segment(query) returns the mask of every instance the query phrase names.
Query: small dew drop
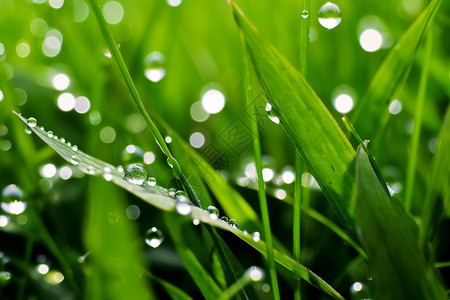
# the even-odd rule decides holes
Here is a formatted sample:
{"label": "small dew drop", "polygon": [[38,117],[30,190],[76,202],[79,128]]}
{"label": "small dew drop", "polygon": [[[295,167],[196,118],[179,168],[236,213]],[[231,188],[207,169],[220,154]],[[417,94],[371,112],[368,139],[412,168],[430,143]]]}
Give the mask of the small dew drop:
{"label": "small dew drop", "polygon": [[147,174],[147,173],[143,166],[139,164],[133,164],[129,166],[125,172],[125,179],[129,182],[133,184],[141,185],[145,182]]}
{"label": "small dew drop", "polygon": [[78,146],[77,145],[73,145],[72,148],[72,150],[76,152],[77,150],[78,152]]}
{"label": "small dew drop", "polygon": [[213,220],[217,220],[219,216],[219,210],[214,206],[208,206],[207,211],[210,214],[210,218]]}
{"label": "small dew drop", "polygon": [[176,196],[176,189],[174,188],[169,188],[168,193],[170,197],[175,198]]}
{"label": "small dew drop", "polygon": [[259,232],[255,232],[252,234],[252,238],[255,242],[259,242],[261,238],[260,239],[260,234]]}
{"label": "small dew drop", "polygon": [[33,128],[37,126],[37,120],[33,117],[31,117],[27,119],[27,125]]}
{"label": "small dew drop", "polygon": [[224,216],[223,216],[219,219],[222,221],[228,223],[229,221],[228,217]]}
{"label": "small dew drop", "polygon": [[184,201],[179,201],[176,205],[176,211],[181,215],[189,215],[191,212],[191,207],[188,202]]}
{"label": "small dew drop", "polygon": [[326,2],[319,10],[318,15],[318,20],[321,25],[325,28],[330,29],[337,27],[340,23],[342,19],[341,16],[341,12],[339,8],[336,4],[330,2]]}
{"label": "small dew drop", "polygon": [[268,102],[266,102],[265,110],[268,112],[268,116],[271,121],[276,124],[279,124],[280,122],[279,118],[276,116],[272,108],[273,108],[271,104]]}
{"label": "small dew drop", "polygon": [[167,163],[171,169],[172,167],[173,169],[173,165],[170,159],[171,158],[167,158]]}
{"label": "small dew drop", "polygon": [[155,186],[156,184],[156,178],[153,177],[149,177],[147,180],[147,184],[150,186]]}
{"label": "small dew drop", "polygon": [[301,14],[302,18],[305,19],[309,17],[309,12],[307,10],[303,10]]}
{"label": "small dew drop", "polygon": [[47,134],[49,138],[52,138],[54,135],[53,131],[48,131]]}
{"label": "small dew drop", "polygon": [[72,155],[71,158],[70,162],[74,165],[78,165],[80,161],[79,157],[75,156],[77,155]]}
{"label": "small dew drop", "polygon": [[153,227],[147,231],[145,237],[145,243],[153,248],[157,248],[162,243],[164,239],[163,235],[161,231],[155,227]]}
{"label": "small dew drop", "polygon": [[26,210],[27,206],[26,202],[22,201],[23,193],[21,189],[14,184],[10,184],[5,187],[2,191],[2,200],[0,204],[1,208],[6,212],[13,215],[18,215],[22,213]]}
{"label": "small dew drop", "polygon": [[31,134],[32,132],[29,128],[25,128],[25,133],[27,134]]}
{"label": "small dew drop", "polygon": [[158,82],[162,80],[165,76],[166,74],[165,65],[165,61],[164,57],[160,52],[154,51],[146,56],[144,62],[144,74],[147,79],[153,82]]}
{"label": "small dew drop", "polygon": [[232,219],[231,218],[228,222],[229,225],[235,229],[238,229],[238,224],[236,220]]}

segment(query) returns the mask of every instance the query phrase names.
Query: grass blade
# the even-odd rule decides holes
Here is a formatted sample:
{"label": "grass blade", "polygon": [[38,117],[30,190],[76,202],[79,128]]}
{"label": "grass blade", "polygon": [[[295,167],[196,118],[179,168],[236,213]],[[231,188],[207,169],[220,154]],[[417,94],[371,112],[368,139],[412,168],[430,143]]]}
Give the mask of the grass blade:
{"label": "grass blade", "polygon": [[300,73],[292,67],[289,63],[270,43],[266,41],[256,29],[246,18],[233,1],[231,1],[234,15],[237,24],[244,34],[248,51],[257,74],[266,94],[289,137],[310,167],[312,173],[318,182],[335,211],[347,230],[355,237],[353,214],[354,207],[353,203],[354,171],[352,167],[356,153],[330,113]]}
{"label": "grass blade", "polygon": [[[253,148],[255,163],[257,174],[257,179],[258,195],[262,217],[265,239],[266,237],[267,252],[267,256],[270,276],[273,293],[275,299],[280,299],[280,294],[275,263],[273,255],[273,246],[268,207],[262,170],[261,147],[259,137],[258,124],[256,119],[251,122],[252,128],[252,133],[254,137],[253,142]],[[246,49],[243,35],[241,34],[241,40],[244,51],[243,59],[244,69],[244,77],[247,105],[249,106],[251,115],[255,115],[254,106],[250,105],[251,100],[253,97],[253,91],[251,81],[252,81],[251,74],[251,68]]]}
{"label": "grass blade", "polygon": [[376,287],[374,298],[383,299],[446,299],[446,295],[444,290],[431,267],[427,263],[418,247],[416,235],[407,222],[406,212],[402,212],[390,198],[384,189],[373,169],[367,154],[360,148],[357,155],[356,172],[357,188],[356,199],[356,215],[361,231],[361,239],[374,274],[374,283]]}
{"label": "grass blade", "polygon": [[378,129],[382,120],[383,112],[386,111],[391,101],[406,77],[413,62],[419,44],[425,32],[433,20],[440,6],[442,0],[433,0],[426,9],[415,21],[392,49],[372,79],[368,88],[360,102],[356,107],[353,114],[352,119],[361,136],[365,138],[371,139],[375,136],[373,129]]}
{"label": "grass blade", "polygon": [[[173,211],[175,207],[175,200],[168,196],[166,189],[158,186],[151,187],[144,185],[139,186],[130,183],[123,178],[123,173],[113,166],[88,155],[79,150],[75,150],[65,142],[60,139],[50,138],[49,133],[37,125],[29,128],[34,132],[60,155],[69,162],[77,161],[76,166],[82,171],[89,175],[99,175],[105,173],[105,168],[109,168],[112,177],[110,181],[114,183],[152,205],[164,211]],[[274,249],[274,260],[292,272],[294,276],[299,277],[303,279],[336,299],[343,299],[338,292],[322,279],[304,266],[284,253]],[[212,219],[210,213],[192,205],[190,217],[193,219],[197,219],[201,222],[233,233],[264,255],[267,253],[266,244],[262,241],[255,242],[250,235],[232,227],[227,223],[217,219]],[[22,116],[17,114],[20,119],[27,124],[27,119]]]}

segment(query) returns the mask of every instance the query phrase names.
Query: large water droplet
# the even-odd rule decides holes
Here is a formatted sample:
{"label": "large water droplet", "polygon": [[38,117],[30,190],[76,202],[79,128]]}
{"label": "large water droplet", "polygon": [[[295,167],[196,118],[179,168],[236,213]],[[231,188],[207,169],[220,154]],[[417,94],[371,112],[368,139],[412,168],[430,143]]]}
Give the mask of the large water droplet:
{"label": "large water droplet", "polygon": [[175,206],[177,212],[181,215],[189,215],[191,212],[191,207],[187,201],[179,201],[178,203],[177,201],[176,208]]}
{"label": "large water droplet", "polygon": [[27,125],[33,128],[34,126],[35,128],[37,124],[37,120],[33,117],[31,117],[27,119]]}
{"label": "large water droplet", "polygon": [[155,227],[153,227],[146,232],[145,241],[146,244],[154,248],[156,248],[163,242],[164,238],[164,237],[161,231]]}
{"label": "large water droplet", "polygon": [[208,206],[207,211],[209,212],[210,216],[211,219],[216,220],[218,219],[219,215],[219,210],[214,206]]}
{"label": "large water droplet", "polygon": [[164,57],[160,52],[154,51],[146,56],[145,58],[144,65],[144,71],[145,77],[149,80],[153,82],[158,82],[164,78],[166,74],[165,65],[165,61]]}
{"label": "large water droplet", "polygon": [[232,227],[236,229],[238,229],[238,224],[236,220],[232,219],[231,218],[228,222],[228,224]]}
{"label": "large water droplet", "polygon": [[125,177],[127,181],[133,184],[141,185],[145,182],[147,174],[147,173],[143,166],[139,164],[133,164],[129,166],[125,172]]}
{"label": "large water droplet", "polygon": [[259,242],[261,238],[260,239],[260,234],[259,232],[255,232],[252,234],[252,238],[255,242]]}
{"label": "large water droplet", "polygon": [[2,190],[2,201],[0,205],[3,210],[9,214],[18,215],[22,213],[26,210],[27,203],[23,201],[22,202],[23,194],[22,190],[15,185],[11,184],[7,186]]}
{"label": "large water droplet", "polygon": [[330,29],[332,29],[336,27],[340,24],[342,18],[341,17],[341,12],[339,8],[336,4],[330,2],[326,2],[319,10],[318,15],[318,20],[321,25],[325,28]]}

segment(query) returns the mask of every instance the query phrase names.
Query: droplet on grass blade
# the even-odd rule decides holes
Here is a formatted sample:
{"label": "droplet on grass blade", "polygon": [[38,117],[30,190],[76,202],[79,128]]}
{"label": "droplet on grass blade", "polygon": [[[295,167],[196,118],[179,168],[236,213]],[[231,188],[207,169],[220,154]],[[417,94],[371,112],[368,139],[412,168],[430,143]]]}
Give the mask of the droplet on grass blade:
{"label": "droplet on grass blade", "polygon": [[0,205],[3,210],[8,213],[14,215],[18,215],[22,213],[26,210],[27,204],[26,202],[22,201],[23,193],[21,189],[14,184],[10,184],[5,187],[2,191],[2,201]]}
{"label": "droplet on grass blade", "polygon": [[164,57],[160,52],[156,51],[154,51],[146,56],[144,62],[144,71],[145,77],[149,80],[153,82],[158,82],[162,80],[165,76],[166,74],[165,65],[165,61]]}
{"label": "droplet on grass blade", "polygon": [[145,237],[145,243],[153,248],[157,248],[163,242],[164,238],[164,237],[161,231],[155,227],[153,227],[147,231]]}
{"label": "droplet on grass blade", "polygon": [[231,218],[228,222],[229,225],[235,229],[238,229],[238,224],[236,220],[232,219]]}
{"label": "droplet on grass blade", "polygon": [[214,206],[209,206],[207,207],[207,211],[210,215],[210,218],[214,220],[217,220],[219,216],[219,210]]}
{"label": "droplet on grass blade", "polygon": [[145,182],[147,175],[147,173],[143,166],[139,164],[133,164],[129,166],[125,172],[125,179],[129,182],[133,184],[141,185]]}
{"label": "droplet on grass blade", "polygon": [[31,117],[27,119],[27,125],[33,128],[36,127],[37,124],[37,120],[33,117]]}
{"label": "droplet on grass blade", "polygon": [[321,25],[325,28],[330,29],[337,27],[340,23],[342,19],[341,16],[341,12],[339,8],[336,4],[330,2],[326,2],[319,10],[318,15],[318,20]]}

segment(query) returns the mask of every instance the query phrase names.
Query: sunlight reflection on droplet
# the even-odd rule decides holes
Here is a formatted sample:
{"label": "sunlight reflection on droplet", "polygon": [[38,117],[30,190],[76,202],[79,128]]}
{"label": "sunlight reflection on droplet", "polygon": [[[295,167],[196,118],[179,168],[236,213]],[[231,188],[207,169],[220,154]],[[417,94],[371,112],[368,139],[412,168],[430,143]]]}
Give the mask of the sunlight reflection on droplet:
{"label": "sunlight reflection on droplet", "polygon": [[383,38],[380,32],[374,29],[365,29],[361,34],[359,39],[361,47],[367,52],[375,52],[379,50],[382,47],[383,43]]}
{"label": "sunlight reflection on droplet", "polygon": [[182,0],[167,0],[168,5],[174,7],[175,7],[179,6],[182,2]]}
{"label": "sunlight reflection on droplet", "polygon": [[117,24],[121,22],[124,16],[124,10],[122,4],[116,1],[109,1],[103,5],[103,9],[102,9],[105,20],[110,24]]}
{"label": "sunlight reflection on droplet", "polygon": [[64,2],[64,0],[49,0],[49,3],[52,8],[57,9],[61,8],[63,6]]}
{"label": "sunlight reflection on droplet", "polygon": [[190,113],[193,120],[197,122],[202,122],[206,121],[209,117],[209,113],[205,111],[202,105],[201,101],[196,101],[198,102],[193,103],[190,109]]}
{"label": "sunlight reflection on droplet", "polygon": [[202,105],[204,110],[208,113],[212,114],[216,114],[220,112],[224,108],[225,102],[225,98],[223,94],[223,93],[216,89],[210,89],[203,93],[201,100]]}
{"label": "sunlight reflection on droplet", "polygon": [[57,170],[54,164],[49,163],[42,166],[39,171],[40,175],[45,178],[51,178],[56,175]]}
{"label": "sunlight reflection on droplet", "polygon": [[73,95],[69,93],[64,93],[60,95],[57,100],[57,104],[59,109],[66,112],[71,111],[75,106],[75,99]]}
{"label": "sunlight reflection on droplet", "polygon": [[145,152],[144,155],[144,163],[147,164],[152,164],[155,160],[155,154],[153,152],[149,151],[150,152]]}
{"label": "sunlight reflection on droplet", "polygon": [[390,113],[395,115],[399,114],[402,110],[402,105],[401,101],[397,100],[393,100],[390,104],[389,107],[389,111]]}
{"label": "sunlight reflection on droplet", "polygon": [[20,42],[16,47],[16,51],[18,56],[23,58],[27,57],[30,53],[30,47],[28,43],[26,42]]}
{"label": "sunlight reflection on droplet", "polygon": [[75,105],[74,107],[75,111],[81,114],[87,113],[89,111],[90,107],[90,102],[88,98],[83,96],[82,96],[75,98]]}
{"label": "sunlight reflection on droplet", "polygon": [[45,20],[38,18],[34,19],[33,19],[30,24],[30,29],[31,33],[37,37],[43,37],[46,35],[48,28],[48,26]]}
{"label": "sunlight reflection on droplet", "polygon": [[194,132],[190,137],[190,144],[195,148],[199,148],[203,146],[205,142],[205,138],[203,134],[199,132]]}
{"label": "sunlight reflection on droplet", "polygon": [[60,73],[61,74],[57,74],[53,77],[52,82],[53,87],[57,90],[62,91],[66,89],[67,89],[70,84],[70,79],[66,74]]}
{"label": "sunlight reflection on droplet", "polygon": [[68,166],[63,166],[65,167],[61,167],[59,171],[59,175],[63,180],[67,180],[71,178],[73,173],[71,168]]}
{"label": "sunlight reflection on droplet", "polygon": [[103,128],[102,128],[99,133],[101,141],[105,143],[111,143],[115,140],[116,136],[116,133],[113,127],[108,126]]}

